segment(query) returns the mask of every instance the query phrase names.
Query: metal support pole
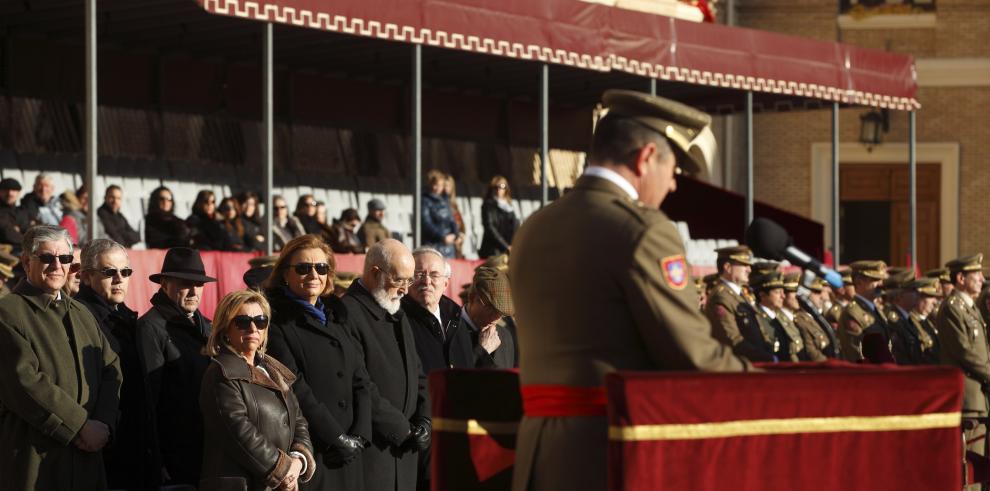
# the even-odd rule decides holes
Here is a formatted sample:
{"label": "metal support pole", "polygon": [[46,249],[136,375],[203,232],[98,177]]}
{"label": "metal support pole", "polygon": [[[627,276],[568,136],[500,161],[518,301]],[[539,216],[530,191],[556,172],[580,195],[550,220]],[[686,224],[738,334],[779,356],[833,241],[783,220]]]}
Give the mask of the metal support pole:
{"label": "metal support pole", "polygon": [[549,90],[548,87],[549,70],[548,66],[545,62],[541,67],[540,92],[540,141],[541,179],[541,207],[547,205],[549,200],[548,185],[549,148],[548,119]]}
{"label": "metal support pole", "polygon": [[650,93],[653,97],[657,95],[657,81],[655,78],[651,78],[650,81]]}
{"label": "metal support pole", "polygon": [[754,218],[754,162],[753,139],[753,91],[747,91],[746,96],[746,190],[746,199],[745,222],[744,226],[747,228]]}
{"label": "metal support pole", "polygon": [[274,207],[273,198],[274,145],[273,86],[273,23],[265,23],[263,27],[262,82],[262,107],[263,111],[262,132],[262,197],[267,207],[263,224],[265,240],[265,253],[270,256],[273,252],[273,233]]}
{"label": "metal support pole", "polygon": [[422,48],[420,44],[414,44],[413,51],[412,92],[411,96],[412,106],[412,119],[411,123],[412,135],[413,185],[414,229],[414,247],[419,247],[422,242],[422,233],[421,229],[422,217],[421,199],[422,189],[422,65]]}
{"label": "metal support pole", "polygon": [[836,268],[841,264],[840,257],[840,180],[839,157],[839,103],[834,101],[832,111],[832,120],[831,124],[832,132],[832,220],[832,247],[833,263]]}
{"label": "metal support pole", "polygon": [[85,8],[85,101],[85,139],[84,143],[85,161],[85,177],[84,181],[89,193],[89,207],[87,213],[88,229],[87,240],[92,242],[96,237],[97,212],[99,190],[95,189],[98,170],[98,123],[97,114],[98,110],[97,89],[97,0],[85,0]]}
{"label": "metal support pole", "polygon": [[909,198],[910,218],[910,249],[909,251],[912,269],[917,271],[918,265],[917,232],[917,174],[916,151],[916,111],[909,111],[909,180],[910,194]]}

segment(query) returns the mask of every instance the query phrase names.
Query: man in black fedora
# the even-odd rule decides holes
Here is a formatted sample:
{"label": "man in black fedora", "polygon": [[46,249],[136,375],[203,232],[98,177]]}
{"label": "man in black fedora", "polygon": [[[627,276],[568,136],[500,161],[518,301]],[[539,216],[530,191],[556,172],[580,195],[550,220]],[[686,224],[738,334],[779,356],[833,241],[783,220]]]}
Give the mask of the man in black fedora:
{"label": "man in black fedora", "polygon": [[161,272],[150,276],[150,280],[161,285],[160,289],[151,299],[152,308],[138,320],[137,341],[143,371],[147,379],[149,406],[155,413],[154,449],[157,453],[156,458],[161,463],[163,484],[198,486],[202,456],[202,419],[198,403],[201,381],[210,359],[201,353],[211,331],[211,322],[198,311],[205,284],[217,280],[206,275],[204,265],[198,251],[189,248],[177,247],[169,250],[165,257]]}

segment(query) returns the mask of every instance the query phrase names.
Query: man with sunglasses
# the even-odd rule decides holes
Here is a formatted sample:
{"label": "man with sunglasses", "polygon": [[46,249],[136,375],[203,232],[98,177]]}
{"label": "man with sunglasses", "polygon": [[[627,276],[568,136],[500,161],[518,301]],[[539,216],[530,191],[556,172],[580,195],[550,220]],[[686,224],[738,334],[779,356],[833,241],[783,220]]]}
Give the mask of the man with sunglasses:
{"label": "man with sunglasses", "polygon": [[118,357],[88,310],[62,292],[73,258],[71,240],[67,232],[56,226],[38,225],[25,232],[21,259],[26,275],[10,294],[0,300],[0,460],[0,477],[3,489],[23,490],[76,489],[107,489],[101,450],[114,438],[122,376]]}
{"label": "man with sunglasses", "polygon": [[415,261],[407,247],[395,239],[386,239],[369,248],[361,278],[353,283],[342,300],[354,330],[353,335],[361,345],[368,374],[379,390],[376,398],[373,393],[372,406],[372,446],[364,451],[363,459],[365,488],[373,490],[410,491],[416,489],[418,453],[429,449],[431,431],[430,412],[425,380],[409,320],[401,309],[401,299],[414,283]]}
{"label": "man with sunglasses", "polygon": [[115,442],[103,451],[109,489],[154,489],[160,484],[160,474],[151,459],[150,429],[153,423],[149,415],[145,393],[144,375],[141,368],[136,341],[137,314],[124,303],[132,271],[125,246],[110,239],[100,238],[91,242],[82,249],[80,271],[81,285],[75,299],[87,307],[97,321],[105,336],[120,359],[123,376],[120,404],[120,420]]}
{"label": "man with sunglasses", "polygon": [[137,340],[143,372],[147,378],[148,403],[155,418],[156,458],[160,457],[163,484],[197,486],[199,482],[203,444],[203,424],[198,402],[202,378],[211,360],[202,352],[211,331],[211,322],[199,310],[205,284],[217,280],[206,275],[204,265],[198,251],[190,248],[178,247],[168,250],[160,273],[151,275],[149,279],[162,287],[151,299],[152,308],[138,320]]}

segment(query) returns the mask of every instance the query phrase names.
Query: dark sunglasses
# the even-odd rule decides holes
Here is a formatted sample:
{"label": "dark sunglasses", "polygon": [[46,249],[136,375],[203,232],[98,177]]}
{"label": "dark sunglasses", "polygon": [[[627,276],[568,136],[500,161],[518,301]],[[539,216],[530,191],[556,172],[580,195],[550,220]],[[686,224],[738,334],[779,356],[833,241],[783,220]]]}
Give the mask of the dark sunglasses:
{"label": "dark sunglasses", "polygon": [[104,277],[109,278],[113,278],[119,273],[121,277],[126,278],[133,274],[133,270],[128,267],[120,269],[112,268],[108,268],[110,267],[98,270]]}
{"label": "dark sunglasses", "polygon": [[326,263],[298,263],[291,266],[297,274],[301,276],[309,273],[311,269],[315,269],[317,274],[322,276],[328,274],[330,270],[330,266]]}
{"label": "dark sunglasses", "polygon": [[228,205],[224,204],[225,205],[221,205],[218,210],[219,212],[224,213],[228,212],[232,210],[232,207]]}
{"label": "dark sunglasses", "polygon": [[260,315],[252,317],[247,315],[237,315],[232,320],[233,324],[240,330],[245,331],[249,331],[252,323],[256,326],[258,330],[265,330],[269,324],[269,318],[263,315]]}
{"label": "dark sunglasses", "polygon": [[73,262],[74,258],[72,254],[57,255],[49,253],[44,253],[42,254],[34,255],[44,264],[49,265],[54,263],[56,259],[63,265],[71,264]]}
{"label": "dark sunglasses", "polygon": [[285,209],[288,207],[284,205],[275,205],[274,208],[277,209]]}

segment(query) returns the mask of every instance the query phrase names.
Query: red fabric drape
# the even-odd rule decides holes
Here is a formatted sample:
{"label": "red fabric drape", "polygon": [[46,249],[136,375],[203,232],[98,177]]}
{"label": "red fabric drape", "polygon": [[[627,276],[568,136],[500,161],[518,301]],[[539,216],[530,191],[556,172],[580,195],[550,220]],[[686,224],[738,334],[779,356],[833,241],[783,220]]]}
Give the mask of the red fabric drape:
{"label": "red fabric drape", "polygon": [[905,368],[888,366],[854,367],[843,364],[791,364],[767,367],[770,373],[740,373],[612,374],[607,379],[610,426],[630,429],[674,425],[698,425],[711,428],[709,423],[781,419],[793,421],[796,428],[808,428],[819,422],[822,429],[847,424],[837,418],[871,421],[872,430],[803,431],[792,434],[779,431],[747,436],[691,438],[679,435],[634,437],[613,435],[609,445],[609,490],[702,489],[762,490],[783,489],[957,490],[961,488],[961,433],[958,426],[920,429],[881,429],[883,417],[907,415],[909,421],[918,421],[918,415],[936,416],[960,412],[962,396],[962,378],[958,370],[944,367]]}
{"label": "red fabric drape", "polygon": [[[216,306],[222,296],[229,292],[244,288],[243,275],[249,268],[248,261],[259,254],[247,253],[201,251],[202,256],[207,275],[217,278],[217,282],[205,286],[200,310],[208,317],[212,318]],[[147,279],[151,275],[159,272],[167,250],[153,249],[151,250],[130,250],[128,254],[135,273],[131,278],[125,302],[131,308],[143,315],[150,307],[150,298],[160,287]],[[473,277],[474,268],[483,262],[479,260],[450,260],[452,272],[450,284],[445,293],[460,304],[458,295],[462,289],[462,285],[470,282]],[[361,273],[364,265],[364,255],[339,254],[335,256],[338,271]]]}

